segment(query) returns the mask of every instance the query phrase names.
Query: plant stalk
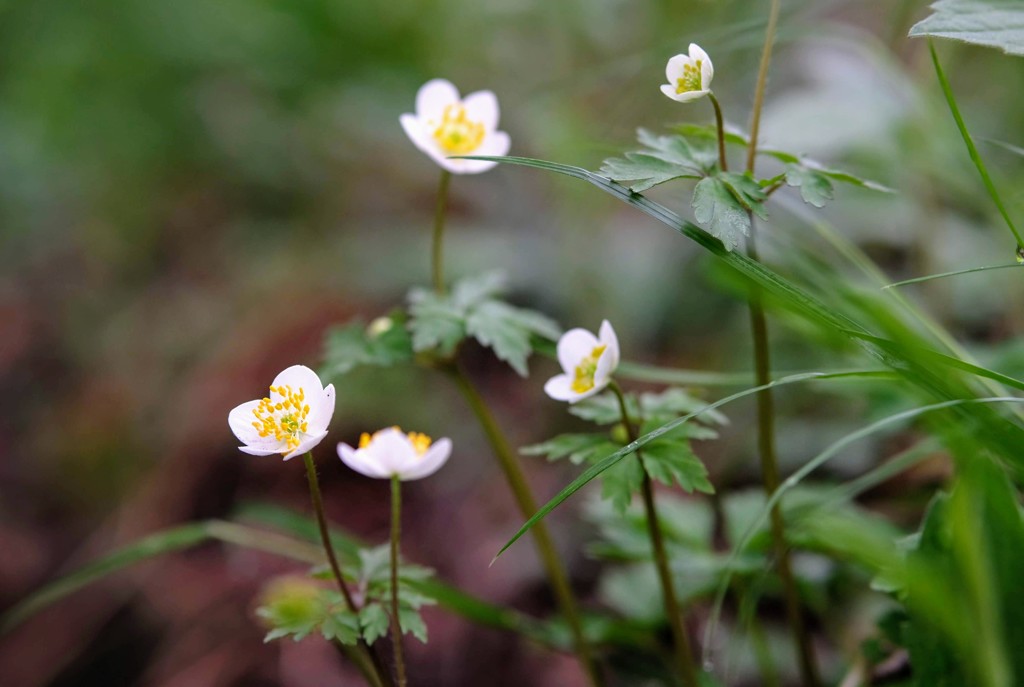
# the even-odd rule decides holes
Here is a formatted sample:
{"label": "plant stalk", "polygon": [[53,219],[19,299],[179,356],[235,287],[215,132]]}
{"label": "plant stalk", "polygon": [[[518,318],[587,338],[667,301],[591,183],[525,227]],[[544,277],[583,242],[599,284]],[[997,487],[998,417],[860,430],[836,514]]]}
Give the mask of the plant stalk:
{"label": "plant stalk", "polygon": [[[676,594],[663,535],[655,504],[652,481],[644,463],[641,452],[637,450],[635,454],[643,472],[642,493],[648,529],[662,591],[665,607],[674,641],[674,650],[673,654],[680,680],[688,687],[699,687],[698,673]],[[623,422],[630,442],[637,441],[637,431],[629,415],[624,395],[618,384],[612,380],[609,387],[617,397]]]}
{"label": "plant stalk", "polygon": [[714,108],[716,121],[718,144],[719,160],[721,171],[727,172],[728,168],[723,114],[719,102],[713,92],[709,92],[708,96]]}
{"label": "plant stalk", "polygon": [[[787,617],[796,644],[803,687],[820,687],[821,681],[811,638],[807,630],[785,536],[784,524],[780,507],[777,503],[772,509],[770,517],[772,539],[783,589]],[[772,495],[780,484],[778,463],[775,449],[774,410],[774,395],[769,387],[757,393],[758,444],[765,494]],[[755,169],[760,121],[768,72],[780,7],[780,0],[772,0],[755,91],[746,167],[746,171],[752,175]],[[754,351],[755,383],[760,386],[771,382],[771,365],[767,326],[760,289],[755,288],[751,293],[749,309]],[[752,260],[759,261],[754,217],[749,213],[751,228],[747,243],[747,253]]]}
{"label": "plant stalk", "polygon": [[[495,454],[523,517],[528,518],[538,510],[536,501],[508,441],[486,403],[463,370],[454,363],[445,368],[457,386],[479,422]],[[532,529],[535,544],[560,608],[569,626],[575,652],[591,686],[600,687],[603,681],[595,663],[592,650],[584,634],[577,603],[566,573],[545,523],[537,522]]]}
{"label": "plant stalk", "polygon": [[[793,574],[780,505],[776,504],[772,509],[770,518],[772,538],[784,595],[787,616],[797,647],[803,684],[807,687],[819,687],[821,683],[811,639],[806,627],[795,578]],[[763,486],[767,495],[773,494],[780,485],[779,469],[775,449],[774,424],[774,398],[772,389],[767,388],[757,393],[758,446],[761,462]],[[755,289],[750,298],[750,319],[754,345],[755,385],[765,385],[771,381],[770,356],[766,321],[760,291]],[[748,255],[755,261],[759,259],[752,220],[751,225],[751,234],[748,238]]]}
{"label": "plant stalk", "polygon": [[[304,457],[311,496],[322,542],[329,564],[347,608],[351,613],[358,613],[358,608],[345,582],[331,541],[316,470],[312,455],[309,451]],[[387,674],[375,653],[371,651],[362,638],[355,647],[343,646],[343,650],[362,673],[369,684],[375,687],[384,687],[385,683],[382,676]]]}
{"label": "plant stalk", "polygon": [[445,290],[443,262],[443,241],[450,180],[452,175],[448,170],[442,170],[437,195],[432,240],[432,276],[434,289],[439,294],[444,294]]}
{"label": "plant stalk", "polygon": [[750,135],[747,154],[746,171],[752,174],[754,172],[757,152],[760,122],[764,99],[768,71],[780,9],[780,0],[772,0],[769,14],[769,18],[766,30],[766,35],[759,66],[750,125]]}
{"label": "plant stalk", "polygon": [[391,602],[392,617],[391,622],[391,630],[395,664],[397,673],[398,687],[406,687],[407,683],[406,672],[402,648],[402,632],[400,618],[399,591],[399,545],[401,533],[401,481],[399,475],[391,475],[391,515],[390,558]]}

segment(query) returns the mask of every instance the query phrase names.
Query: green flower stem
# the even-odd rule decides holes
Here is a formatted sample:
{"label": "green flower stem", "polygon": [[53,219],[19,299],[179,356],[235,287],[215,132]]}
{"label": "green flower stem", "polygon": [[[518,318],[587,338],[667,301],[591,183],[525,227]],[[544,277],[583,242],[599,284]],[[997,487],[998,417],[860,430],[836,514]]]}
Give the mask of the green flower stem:
{"label": "green flower stem", "polygon": [[768,71],[780,9],[780,0],[772,0],[766,32],[765,42],[762,51],[756,85],[750,127],[750,136],[747,153],[746,168],[747,172],[753,173],[755,166],[757,152],[760,122]]}
{"label": "green flower stem", "polygon": [[962,117],[952,90],[939,61],[933,42],[929,38],[929,48],[933,64],[944,95],[959,132],[967,148],[970,157],[977,169],[985,187],[1005,222],[1016,240],[1018,258],[1024,253],[1024,240],[1011,218],[999,194],[977,149]]}
{"label": "green flower stem", "polygon": [[391,506],[390,567],[391,595],[391,631],[395,663],[399,687],[406,687],[407,680],[402,648],[402,632],[400,619],[398,566],[399,562],[399,545],[401,533],[401,481],[399,475],[391,475]]}
{"label": "green flower stem", "polygon": [[[638,449],[635,453],[643,472],[642,493],[648,529],[667,614],[675,645],[674,657],[679,676],[687,687],[698,687],[699,683],[698,674],[688,636],[683,621],[683,615],[676,596],[675,588],[655,503],[652,482],[643,460],[641,453]],[[618,400],[622,418],[630,443],[636,441],[638,437],[636,428],[629,415],[624,395],[618,384],[613,380],[609,386]]]}
{"label": "green flower stem", "polygon": [[452,174],[446,170],[442,170],[437,196],[432,241],[432,279],[434,288],[437,293],[443,294],[445,290],[443,263],[443,240],[448,198],[448,190]]}
{"label": "green flower stem", "polygon": [[713,92],[709,92],[708,96],[714,108],[716,121],[718,144],[719,159],[721,171],[726,172],[728,169],[723,113],[719,103]]}
{"label": "green flower stem", "polygon": [[[345,582],[331,541],[316,470],[312,455],[308,451],[304,457],[311,496],[325,553],[339,589],[350,612],[357,613],[358,608]],[[382,676],[387,674],[376,654],[361,639],[356,647],[342,647],[345,652],[373,687],[384,687],[385,683]]]}
{"label": "green flower stem", "polygon": [[[443,368],[448,372],[478,420],[497,458],[523,517],[528,518],[538,510],[537,503],[509,443],[484,400],[467,376],[456,364]],[[584,635],[577,603],[566,573],[546,525],[543,521],[535,524],[532,531],[536,547],[559,605],[572,633],[574,649],[592,687],[600,687],[603,682],[593,657],[592,650]]]}
{"label": "green flower stem", "polygon": [[[770,516],[772,539],[784,596],[787,617],[796,644],[803,687],[819,687],[821,682],[811,638],[807,630],[791,563],[780,506],[774,505]],[[774,397],[771,388],[765,388],[757,394],[758,444],[764,489],[769,495],[775,492],[780,483],[778,463],[775,450]],[[780,7],[780,0],[772,0],[755,92],[747,159],[746,171],[753,175],[757,154],[759,125],[764,99],[765,88]],[[768,384],[772,378],[767,326],[760,289],[751,292],[749,311],[754,349],[755,383],[759,386]],[[748,256],[755,261],[760,261],[756,241],[756,228],[752,213],[748,213],[751,219],[751,228],[747,243]]]}

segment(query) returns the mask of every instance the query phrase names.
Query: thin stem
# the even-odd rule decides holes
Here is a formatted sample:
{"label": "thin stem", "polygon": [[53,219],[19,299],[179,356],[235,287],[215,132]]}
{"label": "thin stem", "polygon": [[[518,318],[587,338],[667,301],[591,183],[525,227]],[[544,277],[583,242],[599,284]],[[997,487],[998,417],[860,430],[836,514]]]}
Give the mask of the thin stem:
{"label": "thin stem", "polygon": [[[667,614],[675,646],[674,657],[679,676],[687,687],[698,687],[698,675],[680,607],[676,595],[667,553],[654,498],[652,483],[641,454],[638,449],[635,456],[640,463],[643,474],[642,493],[648,529]],[[637,431],[629,415],[624,395],[618,384],[613,380],[609,386],[618,400],[623,423],[631,443],[637,440]]]}
{"label": "thin stem", "polygon": [[1017,242],[1017,255],[1024,253],[1024,239],[1013,222],[995,186],[977,149],[962,117],[952,90],[939,61],[933,42],[929,39],[929,48],[934,67],[944,95],[960,134],[968,150],[969,156],[975,165],[988,192],[998,210]]}
{"label": "thin stem", "polygon": [[450,172],[442,169],[437,195],[432,240],[432,279],[434,288],[437,293],[443,294],[445,290],[443,263],[443,239],[447,207],[449,184],[452,176]]}
{"label": "thin stem", "polygon": [[[806,627],[785,537],[784,524],[780,508],[776,505],[772,508],[770,517],[772,538],[784,597],[787,616],[797,646],[802,680],[805,687],[818,687],[821,683],[811,639]],[[767,494],[774,493],[780,482],[778,464],[775,448],[774,411],[774,395],[769,387],[757,393],[758,447],[761,463],[763,484]],[[772,0],[756,85],[746,168],[747,172],[753,174],[757,155],[759,126],[764,100],[765,89],[780,7],[780,0]],[[767,326],[760,289],[753,289],[750,298],[750,318],[754,350],[756,384],[761,386],[770,382],[771,366]],[[751,228],[747,243],[748,256],[755,261],[759,261],[756,239],[756,229],[752,213],[748,213],[751,221]]]}
{"label": "thin stem", "polygon": [[[538,510],[536,501],[508,441],[483,398],[463,371],[457,365],[453,364],[445,368],[457,386],[479,422],[495,454],[523,517],[528,518]],[[588,683],[594,687],[600,687],[603,682],[593,658],[592,650],[584,635],[577,603],[566,573],[545,523],[537,522],[532,529],[535,544],[560,608],[572,634],[574,649],[588,679]]]}
{"label": "thin stem", "polygon": [[728,171],[723,114],[719,102],[713,92],[709,92],[708,96],[713,105],[715,113],[717,130],[718,142],[719,161],[722,172]]}
{"label": "thin stem", "polygon": [[391,515],[390,559],[391,605],[392,614],[391,631],[395,663],[399,687],[406,687],[407,680],[402,648],[402,634],[400,618],[398,565],[399,561],[399,545],[401,533],[401,481],[399,475],[393,475],[391,479],[391,500],[392,504]]}
{"label": "thin stem", "polygon": [[[803,683],[806,687],[818,687],[821,683],[811,640],[805,624],[798,591],[792,571],[789,552],[785,536],[783,520],[780,507],[776,505],[772,508],[770,519],[772,537],[784,594],[787,617],[797,646]],[[773,494],[780,484],[778,464],[775,448],[774,413],[774,395],[769,387],[757,393],[758,437],[758,448],[760,456],[764,489],[769,494]],[[755,382],[758,386],[767,384],[770,380],[771,372],[770,354],[766,321],[760,290],[754,290],[750,298],[750,319],[754,346]],[[755,234],[755,226],[752,219],[751,233],[748,239],[748,255],[755,261],[759,260]]]}
{"label": "thin stem", "polygon": [[780,0],[772,0],[764,45],[762,52],[756,84],[750,128],[750,136],[747,153],[746,172],[753,173],[755,166],[758,143],[760,121],[768,72],[780,7]]}
{"label": "thin stem", "polygon": [[[312,455],[308,451],[304,457],[311,496],[325,553],[340,592],[349,611],[355,613],[359,610],[345,582],[331,541],[316,470]],[[377,656],[371,650],[362,639],[354,649],[346,647],[345,651],[361,671],[369,683],[375,687],[383,687],[384,683],[382,676],[386,674]]]}

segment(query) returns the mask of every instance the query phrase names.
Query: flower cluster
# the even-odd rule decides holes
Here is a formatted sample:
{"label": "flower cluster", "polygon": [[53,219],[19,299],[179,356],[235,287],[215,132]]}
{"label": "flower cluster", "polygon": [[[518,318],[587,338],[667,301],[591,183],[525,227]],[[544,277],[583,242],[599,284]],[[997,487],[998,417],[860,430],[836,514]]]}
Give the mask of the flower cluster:
{"label": "flower cluster", "polygon": [[[242,444],[239,448],[243,452],[259,456],[281,454],[285,460],[309,451],[319,444],[325,436],[335,408],[335,391],[333,385],[324,386],[314,371],[302,365],[295,365],[281,372],[271,383],[268,396],[241,404],[229,412],[229,426]],[[419,433],[404,434],[396,426],[371,434],[363,433],[357,450],[344,443],[337,444],[338,455],[344,463],[361,474],[376,478],[390,478],[397,475],[402,481],[420,479],[434,473],[449,459],[452,446],[449,439],[443,438],[433,442],[429,436]]]}

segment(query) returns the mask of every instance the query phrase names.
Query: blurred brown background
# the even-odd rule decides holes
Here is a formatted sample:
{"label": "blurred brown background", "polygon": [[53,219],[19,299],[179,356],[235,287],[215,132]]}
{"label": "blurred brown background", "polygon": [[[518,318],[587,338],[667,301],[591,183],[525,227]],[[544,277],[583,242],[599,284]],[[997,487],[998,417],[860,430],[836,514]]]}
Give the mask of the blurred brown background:
{"label": "blurred brown background", "polygon": [[[0,2],[0,610],[43,583],[141,535],[193,519],[227,516],[246,500],[270,501],[309,512],[302,465],[241,455],[225,421],[230,408],[261,393],[279,369],[296,362],[318,366],[324,333],[333,323],[381,315],[427,278],[429,228],[438,170],[406,140],[397,121],[426,79],[444,75],[466,92],[488,87],[498,94],[513,153],[596,167],[602,158],[631,145],[634,127],[711,118],[706,102],[683,108],[659,94],[665,60],[697,40],[715,59],[715,89],[730,121],[746,122],[768,3],[695,0],[439,0],[366,4],[349,0],[198,0],[73,2]],[[762,133],[767,142],[849,166],[902,190],[890,198],[846,190],[824,216],[899,277],[1004,261],[1008,253],[939,98],[923,46],[902,38],[925,4],[900,0],[794,0],[786,3]],[[509,275],[514,301],[550,312],[566,326],[615,322],[626,358],[710,370],[747,370],[746,314],[712,260],[689,243],[577,182],[501,166],[485,175],[454,179],[448,249],[453,276],[500,268]],[[357,684],[324,641],[265,645],[252,611],[263,581],[298,567],[278,559],[208,544],[117,575],[55,606],[0,640],[0,683],[6,687],[278,685],[296,687]],[[472,416],[447,384],[426,372],[363,370],[341,379],[331,437],[317,452],[332,520],[369,541],[385,540],[388,488],[343,469],[332,444],[391,423],[454,439],[455,456],[441,474],[407,488],[405,554],[475,595],[543,615],[553,607],[531,548],[525,541],[490,569],[486,565],[520,520]],[[417,685],[572,685],[577,678],[575,663],[495,630],[482,630],[434,609],[426,613],[432,641],[408,647]],[[536,358],[525,382],[475,348],[466,362],[517,444],[539,441],[567,423],[564,409],[540,392],[555,364]],[[973,95],[964,112],[980,136],[1022,131],[1018,68],[995,53],[950,47],[950,76]],[[937,284],[919,296],[959,335],[997,344],[1020,332],[1019,293],[991,287],[1007,276],[994,272],[989,281]],[[797,462],[866,409],[807,404],[783,393],[782,455]],[[754,478],[748,408],[736,406],[724,440],[701,448],[715,479],[741,485]],[[604,603],[595,587],[597,565],[582,552],[588,530],[571,504],[552,519],[579,588],[591,606]],[[777,326],[777,368],[807,370],[818,355],[792,331]],[[525,458],[537,494],[549,497],[573,475],[572,468]],[[1007,189],[1020,188],[1020,157],[987,147]],[[787,190],[773,219],[792,222],[804,208]],[[783,259],[787,245],[768,237],[768,259]],[[671,187],[654,195],[673,205]],[[857,470],[855,455],[836,469]]]}

